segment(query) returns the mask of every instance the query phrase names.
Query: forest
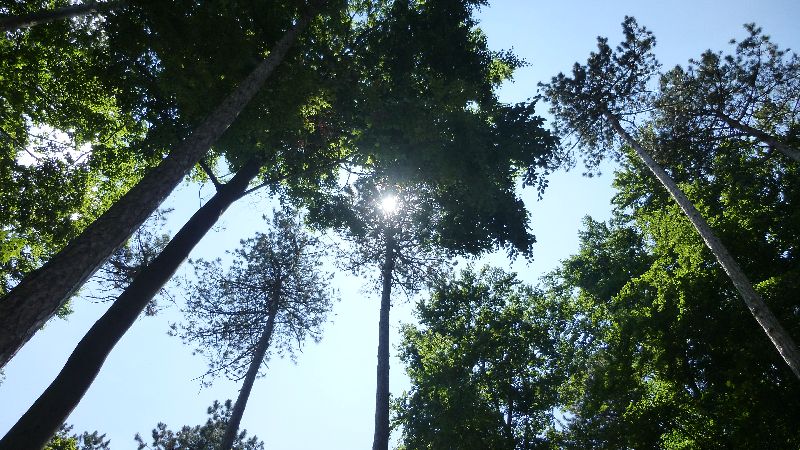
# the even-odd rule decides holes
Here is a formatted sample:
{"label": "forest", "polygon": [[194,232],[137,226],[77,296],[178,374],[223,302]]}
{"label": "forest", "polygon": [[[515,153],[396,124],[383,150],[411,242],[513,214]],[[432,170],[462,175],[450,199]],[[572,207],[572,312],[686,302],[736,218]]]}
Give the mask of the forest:
{"label": "forest", "polygon": [[[799,448],[800,435],[800,57],[753,18],[733,24],[735,32],[662,64],[659,35],[642,16],[608,9],[616,28],[575,33],[575,43],[532,39],[516,29],[505,48],[492,37],[508,24],[490,15],[497,7],[511,15],[547,8],[476,0],[0,0],[0,450],[179,450],[307,448],[306,438],[332,449],[371,445],[374,450]],[[545,207],[565,172],[584,180],[608,180],[610,203],[600,218],[579,210],[580,227],[558,222],[556,211],[580,209],[564,197]],[[573,251],[557,256],[537,227],[547,222],[578,239]],[[528,57],[525,48],[553,48],[571,62],[565,67]],[[765,2],[766,17],[786,16],[777,3]],[[572,182],[571,194],[592,198],[580,182]],[[536,273],[532,265],[549,256],[554,264]],[[532,66],[545,72],[535,80],[524,75]]]}

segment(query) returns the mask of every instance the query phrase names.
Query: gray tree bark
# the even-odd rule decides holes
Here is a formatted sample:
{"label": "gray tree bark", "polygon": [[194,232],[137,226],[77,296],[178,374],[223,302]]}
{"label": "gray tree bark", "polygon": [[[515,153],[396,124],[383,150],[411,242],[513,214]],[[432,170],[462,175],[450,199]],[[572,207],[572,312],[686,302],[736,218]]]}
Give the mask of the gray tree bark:
{"label": "gray tree bark", "polygon": [[4,366],[16,353],[107,259],[157,208],[233,122],[242,110],[254,96],[284,58],[292,44],[310,21],[310,17],[303,17],[275,45],[271,53],[203,122],[156,167],[110,208],[40,268],[30,273],[0,301],[0,369]]}
{"label": "gray tree bark", "polygon": [[250,181],[258,174],[261,163],[253,161],[244,166],[226,185],[193,215],[152,263],[145,267],[80,341],[56,378],[36,401],[0,441],[0,450],[40,450],[64,422],[86,392],[101,369],[108,355],[154,296],[172,276],[196,245],[213,226],[225,210],[244,193]]}
{"label": "gray tree bark", "polygon": [[753,137],[766,144],[774,148],[796,162],[800,162],[800,150],[788,145],[771,135],[737,120],[723,113],[717,113],[716,116],[732,128]]}
{"label": "gray tree bark", "polygon": [[392,278],[395,262],[395,247],[393,231],[386,231],[386,245],[383,264],[381,269],[382,283],[381,306],[380,311],[378,356],[374,439],[372,450],[388,450],[390,434],[389,417],[389,402],[390,398],[389,383],[389,337],[390,331],[389,322],[391,299]]}
{"label": "gray tree bark", "polygon": [[664,170],[649,154],[621,125],[617,117],[606,111],[604,115],[614,129],[634,150],[640,158],[667,190],[683,211],[733,283],[742,298],[754,317],[797,378],[800,379],[800,351],[791,337],[780,324],[763,299],[754,289],[752,284],[728,250],[716,236],[711,228],[700,213],[672,179]]}
{"label": "gray tree bark", "polygon": [[90,2],[62,7],[48,10],[44,10],[29,14],[0,17],[0,32],[11,31],[32,27],[57,20],[70,18],[112,10],[127,5],[126,1],[110,1],[108,2]]}
{"label": "gray tree bark", "polygon": [[230,418],[226,427],[224,436],[219,450],[231,450],[240,426],[240,423],[256,377],[269,347],[274,328],[275,320],[278,311],[281,292],[280,277],[273,291],[270,302],[267,322],[264,330],[257,344],[255,353],[247,371],[243,384],[233,408]]}

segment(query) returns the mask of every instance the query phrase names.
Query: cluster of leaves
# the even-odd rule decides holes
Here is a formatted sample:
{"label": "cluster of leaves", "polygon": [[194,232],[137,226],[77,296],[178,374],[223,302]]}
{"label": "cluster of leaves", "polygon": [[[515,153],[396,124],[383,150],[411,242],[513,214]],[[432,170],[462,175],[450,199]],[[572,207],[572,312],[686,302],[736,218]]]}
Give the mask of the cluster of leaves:
{"label": "cluster of leaves", "polygon": [[573,67],[572,78],[560,73],[547,84],[540,84],[544,96],[550,103],[550,110],[554,117],[553,125],[557,134],[563,139],[563,144],[571,150],[579,150],[582,155],[588,174],[592,174],[603,159],[609,157],[618,161],[624,156],[617,150],[622,139],[609,122],[609,115],[621,121],[631,122],[650,109],[654,97],[648,86],[649,79],[657,73],[659,65],[652,52],[656,40],[651,32],[638,24],[633,17],[627,16],[622,24],[625,39],[615,50],[609,45],[607,38],[599,37],[596,52],[591,53],[585,65],[577,63]]}
{"label": "cluster of leaves", "polygon": [[561,381],[558,369],[558,329],[564,326],[564,320],[552,311],[542,295],[501,270],[484,268],[478,272],[468,268],[458,278],[442,281],[434,287],[431,299],[418,303],[417,312],[419,326],[404,326],[400,357],[406,365],[413,389],[394,402],[395,424],[402,427],[402,449],[458,448],[463,449],[521,449],[544,448],[546,435],[555,423],[551,413]]}
{"label": "cluster of leaves", "polygon": [[[562,390],[562,406],[574,415],[564,435],[564,446],[579,448],[710,448],[767,446],[792,447],[798,444],[793,428],[800,414],[797,383],[741,304],[724,273],[714,263],[689,224],[663,196],[648,194],[651,181],[637,168],[631,167],[618,175],[620,210],[634,205],[632,217],[619,216],[611,225],[589,221],[583,234],[581,253],[569,259],[550,281],[558,302],[576,312],[567,341],[570,381]],[[745,182],[728,176],[751,177],[764,169],[741,157],[736,164],[722,157],[730,171],[716,183],[695,182],[687,191],[709,202],[701,204],[752,274],[759,290],[791,334],[797,336],[800,328],[794,297],[797,290],[798,260],[784,245],[797,239],[800,234],[781,194],[767,197],[759,182]],[[796,171],[784,186],[796,191]],[[724,203],[725,209],[715,209],[714,200]]]}
{"label": "cluster of leaves", "polygon": [[[581,234],[581,250],[544,279],[541,291],[522,303],[516,327],[505,321],[521,297],[509,276],[495,278],[495,285],[474,274],[450,282],[447,289],[437,288],[431,299],[419,304],[420,327],[406,327],[402,351],[413,388],[396,403],[396,421],[403,426],[405,448],[447,448],[446,442],[463,442],[463,448],[540,448],[519,436],[510,442],[503,431],[508,387],[503,370],[485,371],[478,362],[484,357],[495,363],[523,348],[523,366],[531,376],[524,392],[536,392],[537,408],[519,414],[530,414],[534,432],[542,448],[664,448],[793,447],[798,445],[794,426],[800,418],[797,382],[739,301],[737,294],[685,218],[638,165],[629,163],[617,175],[616,215],[608,224],[587,219]],[[780,167],[774,160],[753,160],[745,149],[732,158],[730,149],[717,155],[714,179],[697,179],[682,185],[698,202],[757,283],[757,287],[792,335],[800,334],[800,322],[794,297],[798,289],[798,221],[793,206],[798,200],[798,172]],[[498,443],[487,443],[483,439],[499,439]]]}
{"label": "cluster of leaves", "polygon": [[[216,401],[207,409],[208,419],[205,424],[194,426],[184,426],[178,431],[170,430],[165,423],[158,423],[151,433],[151,439],[149,443],[139,434],[134,435],[138,450],[214,450],[219,448],[227,423],[230,419],[232,408],[231,400],[227,400],[223,403]],[[71,433],[73,427],[64,424],[42,450],[110,450],[110,441],[105,439],[105,435],[95,431],[91,433],[85,432],[79,435]],[[264,450],[264,444],[256,436],[248,437],[245,429],[237,434],[233,447],[234,450]]]}
{"label": "cluster of leaves", "polygon": [[[418,2],[396,1],[375,9],[356,30],[348,73],[353,79],[343,84],[349,95],[337,95],[336,112],[353,114],[353,145],[358,151],[351,168],[362,174],[376,177],[369,183],[424,193],[424,197],[435,207],[442,220],[432,222],[437,245],[459,252],[475,253],[500,247],[524,253],[529,252],[533,239],[527,227],[528,215],[521,200],[516,196],[515,181],[523,174],[528,184],[537,184],[540,172],[551,169],[555,140],[542,126],[542,119],[534,114],[532,104],[504,105],[495,99],[494,88],[523,63],[508,53],[489,51],[485,37],[476,27],[472,12],[481,2]],[[310,220],[323,226],[338,226],[349,219],[340,216],[347,208],[349,193],[340,191],[341,185],[330,190],[303,193],[304,204],[310,211]]]}

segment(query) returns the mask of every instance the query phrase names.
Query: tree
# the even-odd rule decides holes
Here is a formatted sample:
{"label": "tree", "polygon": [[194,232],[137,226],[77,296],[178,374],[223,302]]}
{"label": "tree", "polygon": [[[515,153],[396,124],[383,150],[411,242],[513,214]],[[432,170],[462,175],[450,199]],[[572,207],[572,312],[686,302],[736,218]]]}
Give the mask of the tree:
{"label": "tree", "polygon": [[5,364],[16,352],[97,269],[148,217],[227,129],[280,63],[297,37],[311,20],[310,14],[304,14],[275,45],[272,52],[250,74],[175,150],[110,208],[41,268],[29,274],[0,301],[0,323],[4,331],[0,336],[0,366]]}
{"label": "tree", "polygon": [[[552,79],[551,83],[543,86],[545,95],[550,99],[557,126],[563,134],[572,132],[586,155],[585,160],[589,166],[595,165],[606,155],[607,149],[614,148],[620,141],[630,146],[679,205],[731,280],[750,311],[793,372],[800,380],[800,352],[793,340],[778,321],[730,253],[718,238],[701,214],[662,167],[656,162],[640,141],[621,125],[627,116],[634,118],[649,108],[652,101],[645,84],[658,67],[651,50],[656,43],[652,33],[637,24],[634,18],[626,17],[623,26],[625,41],[612,51],[605,38],[598,38],[598,52],[591,54],[586,66],[575,64],[572,79],[561,74]],[[618,159],[620,153],[612,153]]]}
{"label": "tree", "polygon": [[[144,439],[137,433],[135,439],[138,445],[138,450],[218,450],[225,429],[232,413],[231,401],[227,400],[223,405],[216,401],[208,409],[209,418],[205,424],[192,427],[184,426],[177,432],[168,429],[166,424],[160,423],[152,431],[150,444],[146,443]],[[264,450],[264,444],[255,436],[248,438],[246,430],[242,430],[236,437],[233,448],[237,450]]]}
{"label": "tree", "polygon": [[548,435],[555,425],[551,410],[557,405],[557,388],[562,381],[554,369],[559,359],[558,333],[564,326],[564,319],[551,309],[543,296],[518,281],[515,276],[497,269],[483,268],[479,272],[469,268],[456,277],[439,281],[434,287],[430,298],[417,303],[418,326],[404,325],[401,356],[411,381],[411,389],[395,402],[395,419],[403,431],[401,448],[410,450],[450,448],[469,449],[519,449],[550,448]]}
{"label": "tree", "polygon": [[795,161],[800,163],[800,151],[796,142],[800,85],[800,58],[786,49],[781,49],[753,23],[744,25],[749,35],[736,45],[735,55],[725,55],[710,50],[703,53],[699,60],[691,60],[686,69],[677,66],[662,76],[657,104],[665,132],[674,134],[687,140],[690,146],[704,148],[718,144],[721,140],[753,139]]}
{"label": "tree", "polygon": [[90,433],[85,431],[80,435],[70,434],[73,427],[69,425],[64,424],[42,450],[109,450],[110,441],[105,440],[105,434],[100,435],[97,431]]}
{"label": "tree", "polygon": [[82,4],[77,4],[44,10],[40,10],[32,13],[0,16],[0,32],[7,32],[30,27],[62,19],[66,19],[91,14],[97,13],[124,6],[126,2],[120,1],[115,1],[101,2],[92,1]]}
{"label": "tree", "polygon": [[[514,190],[518,177],[533,185],[540,170],[548,169],[555,140],[543,129],[532,104],[502,105],[492,91],[522,63],[509,52],[490,52],[472,14],[479,2],[418,2],[396,1],[366,17],[371,29],[356,42],[376,51],[358,53],[355,61],[361,82],[352,87],[364,120],[354,144],[360,151],[354,169],[358,177],[354,191],[346,187],[309,196],[305,201],[311,221],[321,226],[339,228],[354,237],[362,248],[372,250],[365,260],[381,266],[382,302],[379,334],[374,449],[389,448],[388,332],[392,282],[399,272],[399,255],[436,254],[440,248],[460,254],[476,254],[494,248],[527,254],[534,240],[528,228],[528,214]],[[393,193],[401,203],[416,209],[398,212],[395,217],[406,222],[403,226],[375,223],[378,196]],[[411,245],[399,250],[399,233],[405,233]],[[426,265],[407,267],[424,275]],[[361,245],[363,237],[373,244]]]}
{"label": "tree", "polygon": [[304,232],[298,216],[293,210],[275,211],[267,231],[241,242],[241,247],[233,252],[233,260],[228,270],[223,270],[220,260],[209,262],[200,260],[194,263],[197,282],[190,287],[186,313],[188,321],[181,334],[185,342],[197,343],[197,352],[206,354],[210,361],[209,376],[224,372],[229,378],[244,380],[218,448],[228,450],[232,448],[255,379],[266,367],[271,353],[287,353],[294,358],[294,346],[300,347],[308,336],[317,342],[321,337],[321,327],[331,307],[332,294],[327,283],[327,276],[319,270],[324,252],[317,239]]}
{"label": "tree", "polygon": [[122,293],[103,316],[98,320],[81,340],[54,381],[0,441],[0,449],[30,448],[43,446],[78,403],[103,365],[106,357],[146,306],[187,257],[189,253],[227,208],[231,204],[245,193],[250,181],[257,176],[261,165],[260,161],[252,161],[241,169],[217,194],[195,213],[152,263],[147,266]]}
{"label": "tree", "polygon": [[[150,264],[140,271],[105,314],[98,320],[79,343],[57,377],[39,398],[0,442],[0,448],[15,448],[15,442],[46,441],[59,425],[55,421],[63,421],[80,400],[101,368],[107,356],[141,313],[189,255],[193,248],[213,226],[221,215],[233,202],[260,187],[269,186],[275,191],[280,191],[282,183],[292,182],[311,186],[319,179],[331,177],[329,171],[338,166],[341,150],[337,143],[315,137],[319,132],[318,128],[301,127],[273,137],[278,140],[275,145],[280,149],[269,154],[255,156],[241,167],[230,181],[220,185],[216,194],[198,210]],[[265,161],[282,160],[283,164],[273,164],[265,174],[267,180],[254,188],[248,189],[249,184],[265,166]],[[298,147],[290,146],[280,141],[295,142]]]}
{"label": "tree", "polygon": [[373,278],[378,265],[377,287],[381,296],[377,354],[375,427],[373,448],[387,448],[390,435],[389,420],[389,319],[393,286],[402,287],[408,295],[416,292],[427,282],[435,278],[443,263],[444,254],[433,242],[435,223],[437,216],[430,197],[426,194],[422,185],[412,187],[395,185],[390,177],[371,173],[362,175],[351,184],[345,186],[344,193],[336,198],[337,209],[332,216],[315,218],[317,223],[324,221],[340,231],[351,246],[339,260],[344,268],[358,274]]}
{"label": "tree", "polygon": [[[765,340],[753,340],[747,331],[758,327],[738,304],[737,294],[713,263],[713,255],[702,246],[689,221],[677,213],[678,208],[665,193],[650,194],[656,182],[629,163],[614,182],[620,193],[615,201],[615,216],[608,224],[587,219],[581,234],[581,249],[546,278],[544,288],[551,308],[572,317],[560,331],[559,367],[566,380],[559,388],[566,424],[556,441],[561,448],[663,448],[794,447],[798,439],[793,426],[800,412],[797,382]],[[723,231],[736,236],[765,273],[787,270],[787,261],[777,257],[763,244],[763,222],[753,230],[741,226],[741,222],[754,224],[762,213],[749,209],[736,211],[734,218],[712,207]],[[783,276],[770,278],[759,286],[783,318],[790,319],[796,283],[793,268]],[[717,189],[736,191],[728,179],[709,183],[700,180],[694,187],[714,198]],[[762,190],[756,185],[744,198]],[[798,329],[796,317],[786,323]]]}

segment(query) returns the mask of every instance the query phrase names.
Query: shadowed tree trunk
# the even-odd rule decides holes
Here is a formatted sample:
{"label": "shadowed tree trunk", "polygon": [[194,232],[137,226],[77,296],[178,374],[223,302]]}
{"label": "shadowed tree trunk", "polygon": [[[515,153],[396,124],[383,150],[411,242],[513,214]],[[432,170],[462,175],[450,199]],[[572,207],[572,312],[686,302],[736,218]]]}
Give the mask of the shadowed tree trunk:
{"label": "shadowed tree trunk", "polygon": [[33,13],[20,15],[0,17],[0,32],[11,31],[27,28],[58,20],[65,19],[107,11],[125,6],[128,3],[124,1],[111,1],[107,2],[90,2],[82,4],[77,4],[48,10],[44,10]]}
{"label": "shadowed tree trunk", "polygon": [[667,190],[683,211],[733,283],[750,311],[794,374],[800,379],[800,352],[793,340],[781,325],[762,298],[754,289],[751,283],[731,254],[718,238],[700,213],[672,179],[646,151],[621,125],[617,117],[606,111],[604,115],[613,128],[635,151],[640,158]]}
{"label": "shadowed tree trunk", "polygon": [[773,136],[758,129],[754,128],[731,117],[723,113],[717,112],[716,116],[732,128],[753,137],[766,144],[774,148],[796,162],[800,162],[800,150],[786,144],[777,139]]}
{"label": "shadowed tree trunk", "polygon": [[510,444],[513,446],[515,442],[514,434],[513,429],[513,412],[514,414],[513,406],[514,408],[513,399],[511,385],[509,385],[509,391],[507,395],[507,411],[505,425],[505,430],[506,436]]}
{"label": "shadowed tree trunk", "polygon": [[226,427],[224,436],[219,450],[231,450],[233,446],[247,402],[253,386],[254,382],[269,346],[270,341],[274,328],[275,320],[280,302],[279,301],[281,295],[280,274],[273,291],[270,303],[267,322],[263,333],[257,344],[254,355],[247,372],[241,389],[232,411],[230,419]]}
{"label": "shadowed tree trunk", "polygon": [[395,245],[393,232],[388,230],[387,235],[384,261],[381,272],[382,280],[382,288],[379,327],[379,336],[375,420],[375,429],[372,450],[388,450],[390,433],[389,420],[389,333],[389,317],[391,302],[392,275],[395,262]]}
{"label": "shadowed tree trunk", "polygon": [[108,258],[157,208],[232,123],[284,58],[293,42],[311,19],[307,16],[299,20],[275,45],[271,53],[204,121],[155,168],[150,171],[134,187],[45,264],[40,268],[30,273],[0,301],[0,369],[4,366],[14,355]]}
{"label": "shadowed tree trunk", "polygon": [[258,174],[261,164],[255,160],[248,163],[205,204],[187,222],[152,263],[141,271],[101,318],[95,323],[78,344],[54,381],[0,441],[0,450],[38,450],[43,447],[79,402],[94,380],[108,355],[153,297],[170,278],[196,245],[213,226],[225,210],[245,192],[249,183]]}

